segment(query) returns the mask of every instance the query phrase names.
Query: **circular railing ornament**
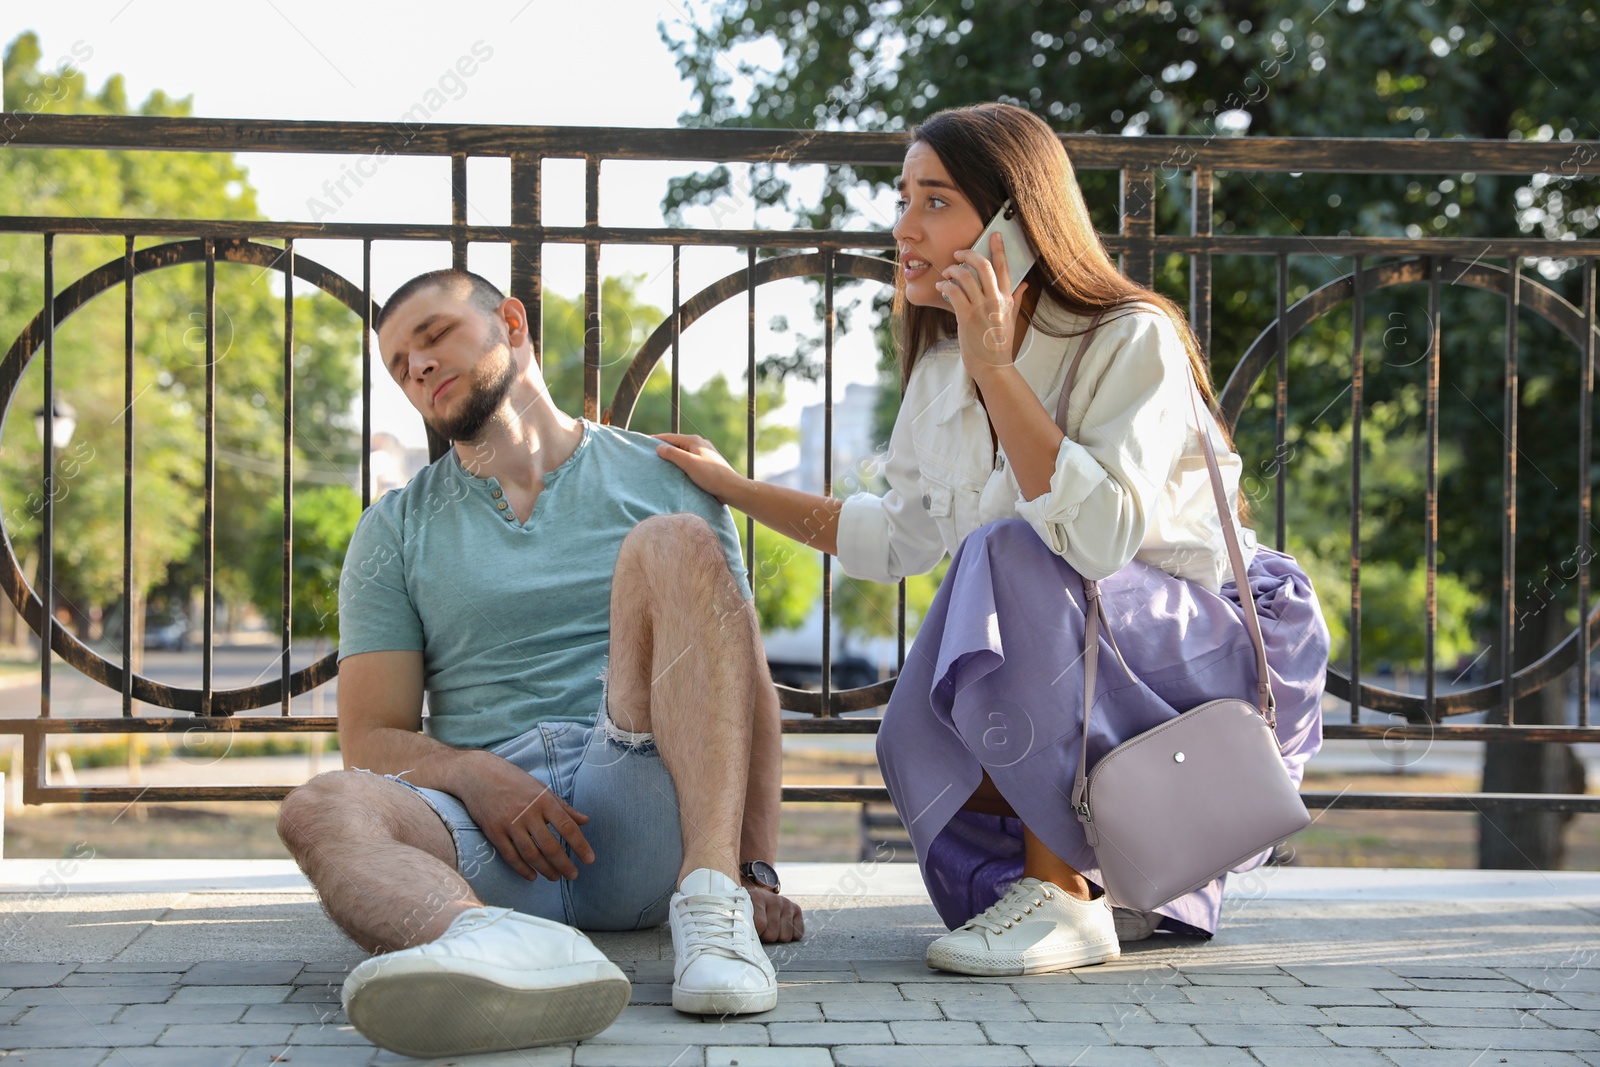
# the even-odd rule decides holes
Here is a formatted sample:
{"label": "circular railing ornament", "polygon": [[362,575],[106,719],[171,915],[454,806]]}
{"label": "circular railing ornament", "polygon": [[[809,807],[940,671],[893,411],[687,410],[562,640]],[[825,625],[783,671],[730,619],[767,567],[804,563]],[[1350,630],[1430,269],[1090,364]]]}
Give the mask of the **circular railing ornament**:
{"label": "circular railing ornament", "polygon": [[[57,293],[53,309],[56,328],[95,297],[126,282],[126,257],[117,257],[84,275]],[[0,363],[0,412],[8,412],[26,368],[43,347],[46,317],[42,310],[20,333]],[[9,534],[0,519],[0,533],[4,534],[4,558],[0,560],[0,584],[25,621],[41,639],[45,630],[41,598],[23,574]],[[110,662],[63,627],[53,627],[52,649],[76,670],[100,684],[121,692],[124,668]],[[206,238],[164,243],[133,252],[134,276],[180,265],[206,262]],[[295,254],[293,275],[314,285],[335,298],[359,316],[362,311],[363,289],[317,262]],[[175,711],[202,712],[201,689],[171,686],[135,673],[131,685],[132,699]],[[214,690],[211,695],[212,716],[221,717],[282,702],[281,678],[267,683],[232,690]],[[284,249],[241,239],[212,240],[216,261],[283,271]],[[290,697],[301,695],[337,676],[337,651],[290,675]],[[373,303],[370,322],[375,320],[379,307]]]}

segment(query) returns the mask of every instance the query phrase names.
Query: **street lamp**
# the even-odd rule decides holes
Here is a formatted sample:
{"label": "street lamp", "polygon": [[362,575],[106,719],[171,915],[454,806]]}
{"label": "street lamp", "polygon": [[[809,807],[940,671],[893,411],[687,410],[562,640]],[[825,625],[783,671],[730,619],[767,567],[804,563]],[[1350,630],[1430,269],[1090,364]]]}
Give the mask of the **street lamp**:
{"label": "street lamp", "polygon": [[[57,400],[53,402],[52,443],[55,450],[64,450],[70,442],[76,427],[76,411],[68,402]],[[46,410],[42,407],[34,413],[37,438],[43,445],[45,438]]]}
{"label": "street lamp", "polygon": [[[52,402],[52,410],[50,451],[51,469],[47,480],[46,493],[53,497],[55,492],[55,453],[64,450],[70,442],[77,422],[75,409],[67,402],[57,399]],[[46,576],[44,571],[47,552],[46,532],[42,524],[39,533],[39,579],[41,602],[49,600],[45,595]],[[46,409],[42,407],[34,412],[37,437],[41,444],[45,445]],[[41,637],[41,653],[48,659],[49,637]],[[49,619],[45,619],[45,635],[49,634]]]}

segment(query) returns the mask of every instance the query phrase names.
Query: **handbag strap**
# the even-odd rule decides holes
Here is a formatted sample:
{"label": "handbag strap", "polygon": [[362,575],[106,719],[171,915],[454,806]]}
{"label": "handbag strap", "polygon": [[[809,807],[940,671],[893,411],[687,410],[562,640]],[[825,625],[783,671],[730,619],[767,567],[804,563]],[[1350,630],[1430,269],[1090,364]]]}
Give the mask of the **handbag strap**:
{"label": "handbag strap", "polygon": [[[1276,728],[1275,699],[1271,691],[1265,647],[1237,533],[1235,519],[1230,510],[1210,434],[1200,413],[1198,386],[1190,366],[1190,400],[1206,460],[1214,497],[1246,625],[1255,653],[1258,678],[1257,707],[1270,728]],[[1107,620],[1098,581],[1085,578],[1086,618],[1082,743],[1070,801],[1082,820],[1087,820],[1087,753],[1090,711],[1093,703],[1098,664],[1098,639],[1102,628],[1126,675],[1134,678],[1116,643]],[[1097,313],[1080,337],[1057,403],[1056,423],[1065,435],[1068,401],[1089,338],[1100,323],[1105,312]]]}

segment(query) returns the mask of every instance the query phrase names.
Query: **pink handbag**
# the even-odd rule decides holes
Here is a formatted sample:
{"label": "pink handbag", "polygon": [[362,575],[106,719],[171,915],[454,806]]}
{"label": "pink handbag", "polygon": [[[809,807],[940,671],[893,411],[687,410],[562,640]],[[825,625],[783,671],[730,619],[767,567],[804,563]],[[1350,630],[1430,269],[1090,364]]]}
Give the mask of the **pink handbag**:
{"label": "pink handbag", "polygon": [[[1124,671],[1133,678],[1111,634],[1097,581],[1085,579],[1086,627],[1083,739],[1071,800],[1100,865],[1104,887],[1113,904],[1146,912],[1201,886],[1303,829],[1312,821],[1282,761],[1264,644],[1236,530],[1209,434],[1199,411],[1198,388],[1191,383],[1191,400],[1246,625],[1254,647],[1258,675],[1257,704],[1233,697],[1208,701],[1115,747],[1087,771],[1087,744],[1102,627]],[[1067,402],[1088,337],[1099,324],[1098,314],[1079,342],[1058,403],[1056,421],[1065,434]]]}

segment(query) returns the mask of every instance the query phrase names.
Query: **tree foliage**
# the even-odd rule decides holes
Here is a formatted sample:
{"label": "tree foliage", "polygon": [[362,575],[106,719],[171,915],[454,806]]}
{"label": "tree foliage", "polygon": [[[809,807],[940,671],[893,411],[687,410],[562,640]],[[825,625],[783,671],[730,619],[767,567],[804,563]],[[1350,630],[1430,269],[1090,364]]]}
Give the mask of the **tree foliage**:
{"label": "tree foliage", "polygon": [[[294,637],[319,637],[338,642],[338,585],[347,547],[361,515],[360,498],[343,486],[321,485],[295,496],[290,564],[291,631]],[[252,602],[261,607],[274,627],[281,627],[282,595],[282,553],[278,552],[256,552],[251,559],[249,595]],[[283,507],[281,497],[270,498],[261,509],[256,534],[259,543],[282,542]]]}
{"label": "tree foliage", "polygon": [[[160,585],[176,596],[200,586],[205,397],[204,267],[188,265],[148,272],[137,279],[132,407],[124,399],[123,288],[116,285],[60,324],[55,341],[55,395],[77,410],[77,429],[55,477],[57,597],[83,616],[124,596],[122,573],[123,438],[128,419],[134,426],[133,590],[136,601]],[[282,492],[284,363],[282,287],[275,272],[219,262],[216,273],[216,382],[215,577],[221,597],[248,602],[262,553],[281,560],[281,533],[260,537],[260,516]],[[12,214],[65,217],[172,217],[243,219],[260,217],[246,171],[227,154],[9,148],[0,154],[0,200]],[[357,502],[358,442],[349,409],[359,387],[360,319],[302,283],[295,302],[293,446],[298,485],[338,485]],[[68,56],[46,71],[36,37],[26,32],[9,44],[4,61],[4,104],[18,122],[39,112],[187,116],[191,102],[154,91],[138,108],[130,108],[122,78],[114,75],[94,94]],[[42,451],[31,416],[42,404],[41,359],[35,358],[24,374],[0,439],[0,503],[12,545],[34,545],[42,507]],[[15,338],[43,305],[43,242],[33,235],[0,235],[0,336]],[[104,262],[121,262],[125,239],[115,234],[54,239],[54,272],[57,291]],[[139,238],[138,249],[161,243],[159,238]]]}
{"label": "tree foliage", "polygon": [[[1454,137],[1566,140],[1600,137],[1592,118],[1600,99],[1600,14],[1578,2],[1489,9],[1471,0],[1348,0],[1262,4],[1122,0],[1064,7],[1044,2],[929,2],[721,0],[660,28],[697,95],[685,125],[903,130],[942,107],[1001,99],[1033,110],[1062,132],[1116,135]],[[1549,175],[1218,174],[1212,225],[1221,234],[1491,237],[1534,233],[1553,238],[1593,236],[1600,218],[1593,162],[1575,145],[1572,166]],[[1501,504],[1504,301],[1498,296],[1446,285],[1441,304],[1440,653],[1468,650],[1474,632],[1491,642],[1499,590]],[[1252,503],[1263,541],[1274,541],[1279,469],[1286,483],[1292,548],[1307,554],[1331,613],[1348,602],[1351,323],[1348,308],[1315,321],[1291,346],[1290,420],[1282,453],[1275,440],[1272,369],[1255,388],[1237,429],[1239,448],[1256,477]],[[1376,293],[1367,300],[1363,507],[1364,632],[1386,614],[1409,617],[1420,646],[1421,618],[1409,582],[1423,560],[1424,360],[1430,332],[1425,286]],[[1526,312],[1521,320],[1518,572],[1538,576],[1575,544],[1579,359],[1572,343]],[[799,170],[774,161],[741,176],[726,168],[683,180],[669,191],[668,210],[717,200],[735,182],[759,204],[787,208],[799,225],[844,226],[893,178],[893,168],[830,167],[823,183],[796,181]],[[1212,358],[1220,382],[1275,314],[1276,264],[1272,257],[1229,256],[1214,260]],[[1192,198],[1181,156],[1158,173],[1157,232],[1188,232]],[[1314,236],[1288,261],[1290,302],[1351,269],[1350,259],[1319,254]],[[1115,172],[1079,172],[1098,229],[1118,230],[1118,186]],[[1574,301],[1581,290],[1572,263],[1554,255],[1538,263],[1536,278]],[[1157,262],[1157,288],[1187,305],[1189,277],[1186,256]],[[898,411],[891,359],[885,358],[879,437]],[[1403,661],[1414,651],[1385,626],[1366,635]]]}

